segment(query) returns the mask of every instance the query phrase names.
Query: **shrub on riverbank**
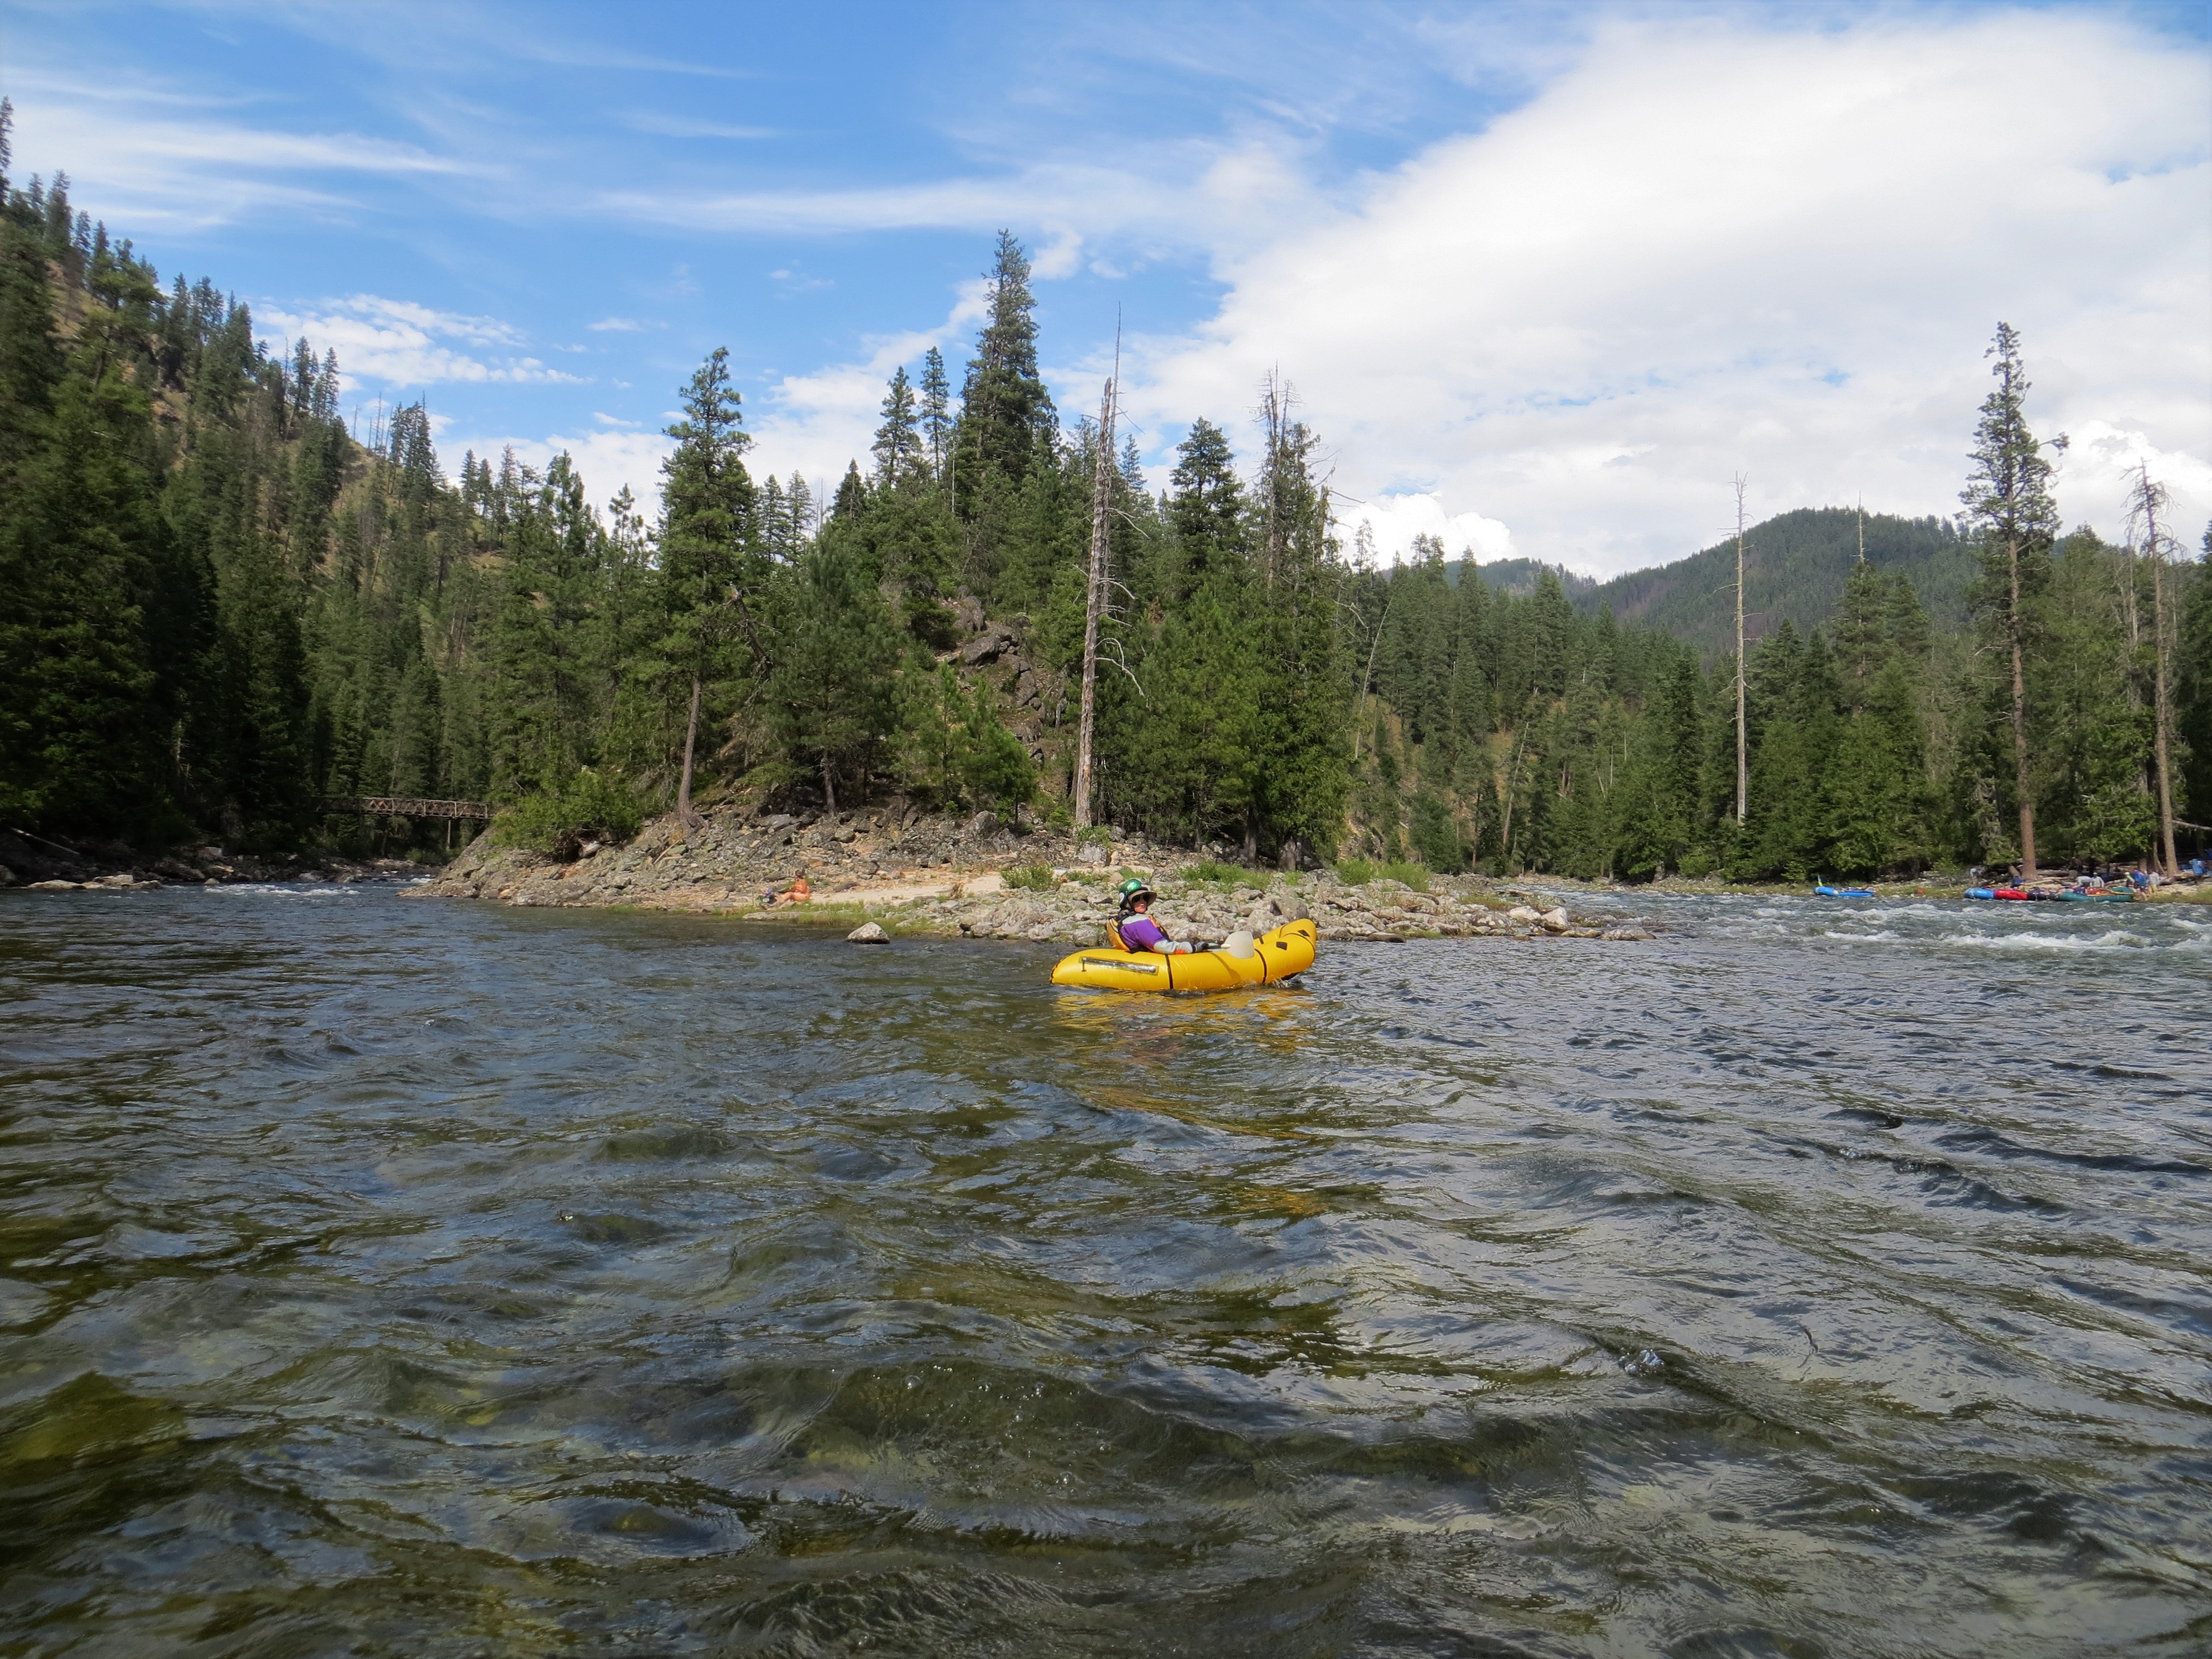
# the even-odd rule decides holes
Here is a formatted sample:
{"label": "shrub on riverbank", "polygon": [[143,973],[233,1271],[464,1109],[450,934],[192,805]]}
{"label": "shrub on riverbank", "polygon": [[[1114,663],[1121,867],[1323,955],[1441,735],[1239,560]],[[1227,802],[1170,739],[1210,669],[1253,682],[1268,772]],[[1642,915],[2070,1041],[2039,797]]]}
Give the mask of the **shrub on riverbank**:
{"label": "shrub on riverbank", "polygon": [[637,795],[626,781],[584,768],[562,788],[534,793],[501,814],[494,827],[494,837],[502,844],[538,851],[557,858],[572,859],[589,840],[623,842],[636,836],[644,817]]}

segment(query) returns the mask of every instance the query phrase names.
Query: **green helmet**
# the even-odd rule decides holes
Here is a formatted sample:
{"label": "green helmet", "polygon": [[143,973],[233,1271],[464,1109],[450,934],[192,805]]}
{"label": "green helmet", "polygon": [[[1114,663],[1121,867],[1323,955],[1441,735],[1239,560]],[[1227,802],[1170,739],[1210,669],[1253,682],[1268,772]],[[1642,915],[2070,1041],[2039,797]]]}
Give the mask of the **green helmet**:
{"label": "green helmet", "polygon": [[1141,878],[1132,877],[1124,880],[1118,888],[1121,907],[1125,908],[1133,907],[1139,899],[1152,899],[1157,896]]}

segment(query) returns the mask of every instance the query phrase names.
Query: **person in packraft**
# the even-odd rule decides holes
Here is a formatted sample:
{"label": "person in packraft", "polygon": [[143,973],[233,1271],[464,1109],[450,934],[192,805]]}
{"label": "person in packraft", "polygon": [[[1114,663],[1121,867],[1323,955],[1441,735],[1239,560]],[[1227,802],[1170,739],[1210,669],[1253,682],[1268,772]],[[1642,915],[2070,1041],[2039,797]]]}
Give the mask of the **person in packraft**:
{"label": "person in packraft", "polygon": [[1124,881],[1120,887],[1120,906],[1114,925],[1124,949],[1134,951],[1154,951],[1161,953],[1188,953],[1192,945],[1170,940],[1147,913],[1157,895],[1139,878],[1133,877]]}

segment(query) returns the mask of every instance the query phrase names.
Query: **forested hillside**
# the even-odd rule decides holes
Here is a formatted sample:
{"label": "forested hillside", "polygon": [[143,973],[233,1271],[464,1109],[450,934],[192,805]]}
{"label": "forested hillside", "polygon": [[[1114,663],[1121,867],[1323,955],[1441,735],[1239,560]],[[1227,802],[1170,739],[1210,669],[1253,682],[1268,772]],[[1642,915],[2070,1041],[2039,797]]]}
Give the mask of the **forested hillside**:
{"label": "forested hillside", "polygon": [[1485,563],[1463,559],[1447,566],[1447,578],[1455,585],[1471,569],[1494,590],[1518,598],[1533,594],[1541,577],[1547,571],[1553,574],[1571,598],[1587,593],[1597,586],[1594,579],[1573,572],[1560,565],[1549,565],[1534,559],[1516,558]]}
{"label": "forested hillside", "polygon": [[[685,386],[660,500],[594,511],[565,456],[540,475],[510,457],[438,457],[424,410],[404,407],[364,446],[337,419],[341,365],[303,342],[279,358],[255,343],[251,315],[208,282],[170,283],[71,204],[64,179],[9,183],[0,155],[0,823],[45,836],[216,837],[244,848],[361,840],[362,820],[325,814],[325,798],[385,793],[491,800],[501,835],[556,849],[708,801],[827,812],[895,797],[917,807],[1067,817],[1095,477],[1107,478],[1113,603],[1101,629],[1096,806],[1102,819],[1258,860],[1415,856],[1433,866],[1645,877],[1666,871],[1790,878],[2010,859],[2023,775],[2045,860],[2138,858],[2155,839],[2160,668],[2177,817],[2212,817],[2212,590],[2192,556],[2042,530],[1984,512],[1971,543],[1937,526],[1870,517],[1863,566],[1850,514],[1790,514],[1755,532],[1753,608],[1774,614],[1748,663],[1748,796],[1738,821],[1733,661],[1692,623],[1725,612],[1712,552],[1612,588],[1574,598],[1551,569],[1518,581],[1453,580],[1441,545],[1382,573],[1346,559],[1315,466],[1319,441],[1271,384],[1259,453],[1239,459],[1219,426],[1196,421],[1157,485],[1127,446],[1101,470],[1088,411],[1064,420],[1041,378],[1026,255],[1002,234],[992,264],[991,313],[958,379],[934,350],[891,379],[873,447],[831,486],[751,473],[742,403],[717,350]],[[1947,627],[1969,566],[1983,572],[1972,621]],[[384,823],[377,835],[434,848],[444,827]],[[2018,636],[2026,688],[2015,745],[2008,650]],[[1963,483],[1974,415],[1960,412]]]}
{"label": "forested hillside", "polygon": [[[1848,580],[1862,554],[1887,576],[1911,580],[1935,627],[1956,630],[1968,620],[1968,590],[1977,571],[1972,550],[1952,524],[1936,518],[1913,520],[1840,508],[1807,508],[1784,513],[1751,526],[1746,538],[1747,635],[1762,638],[1787,621],[1801,635],[1828,624],[1839,611]],[[1589,586],[1575,596],[1577,609],[1589,614],[1609,609],[1619,621],[1655,626],[1696,647],[1709,659],[1734,648],[1734,590],[1736,550],[1732,536],[1687,558]]]}

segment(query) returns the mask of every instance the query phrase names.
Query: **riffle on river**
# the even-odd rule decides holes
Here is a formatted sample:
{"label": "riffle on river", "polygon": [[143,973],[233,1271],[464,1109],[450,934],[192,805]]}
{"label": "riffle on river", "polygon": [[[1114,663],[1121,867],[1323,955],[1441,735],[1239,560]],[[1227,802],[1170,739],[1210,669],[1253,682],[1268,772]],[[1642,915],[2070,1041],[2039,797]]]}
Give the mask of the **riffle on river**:
{"label": "riffle on river", "polygon": [[1143,1000],[1050,988],[1050,948],[906,940],[885,949],[730,921],[407,902],[388,889],[240,888],[0,896],[0,1655],[725,1654],[2028,1656],[2212,1650],[2212,910],[1718,899],[1633,902],[1668,930],[1656,944],[1482,940],[1331,946],[1301,987],[1201,1000]]}

